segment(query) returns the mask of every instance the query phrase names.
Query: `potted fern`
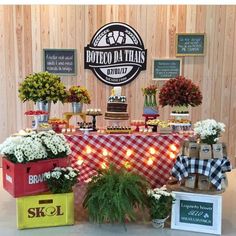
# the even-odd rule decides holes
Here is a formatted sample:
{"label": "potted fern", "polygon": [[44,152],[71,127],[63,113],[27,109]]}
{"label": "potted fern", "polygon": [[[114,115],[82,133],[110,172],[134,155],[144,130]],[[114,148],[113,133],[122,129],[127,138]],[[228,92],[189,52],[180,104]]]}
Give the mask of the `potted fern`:
{"label": "potted fern", "polygon": [[90,220],[96,223],[121,223],[125,225],[126,220],[136,220],[135,208],[140,207],[144,208],[147,203],[147,197],[146,193],[148,185],[144,178],[136,174],[129,172],[124,169],[117,170],[112,164],[108,169],[102,170],[98,170],[98,175],[93,177],[91,181],[88,185],[87,190],[83,203],[83,207],[87,209]]}

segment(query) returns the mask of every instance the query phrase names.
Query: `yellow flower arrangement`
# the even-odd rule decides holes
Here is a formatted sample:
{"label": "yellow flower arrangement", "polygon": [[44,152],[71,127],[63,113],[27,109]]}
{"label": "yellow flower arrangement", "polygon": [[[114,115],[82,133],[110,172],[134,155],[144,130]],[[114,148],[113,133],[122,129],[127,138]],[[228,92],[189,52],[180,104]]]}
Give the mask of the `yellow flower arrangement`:
{"label": "yellow flower arrangement", "polygon": [[60,77],[56,75],[50,73],[46,71],[47,72],[40,72],[28,75],[25,79],[19,86],[19,97],[23,102],[27,101],[31,101],[35,102],[40,101],[53,101],[55,104],[59,99],[59,101],[64,102],[64,101],[66,97],[66,89],[64,85],[60,80]]}

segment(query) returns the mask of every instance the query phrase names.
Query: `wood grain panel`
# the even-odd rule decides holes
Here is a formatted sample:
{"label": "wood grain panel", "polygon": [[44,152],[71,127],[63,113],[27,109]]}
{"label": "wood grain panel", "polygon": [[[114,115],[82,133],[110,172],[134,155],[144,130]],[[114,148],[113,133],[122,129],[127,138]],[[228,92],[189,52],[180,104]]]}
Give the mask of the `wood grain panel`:
{"label": "wood grain panel", "polygon": [[[194,122],[201,119],[214,118],[225,123],[227,127],[223,139],[227,142],[232,160],[236,157],[236,148],[234,144],[236,137],[236,66],[236,48],[235,44],[236,36],[236,6],[164,5],[81,5],[46,5],[12,6],[0,6],[0,71],[0,104],[1,108],[0,119],[0,142],[12,133],[22,128],[30,126],[31,121],[23,115],[26,110],[34,108],[32,102],[21,103],[18,97],[18,84],[30,73],[42,71],[42,48],[75,48],[77,52],[77,76],[62,76],[61,78],[67,88],[75,84],[86,86],[92,94],[92,105],[83,107],[100,108],[105,112],[107,99],[110,93],[111,87],[104,84],[95,77],[91,71],[84,69],[84,48],[90,41],[95,32],[105,24],[115,21],[127,23],[137,30],[141,36],[148,51],[147,62],[147,70],[143,72],[131,83],[124,87],[124,93],[127,97],[129,104],[128,109],[131,119],[142,119],[143,99],[141,88],[153,83],[152,78],[152,66],[153,58],[175,58],[175,32],[206,32],[206,54],[202,57],[183,57],[183,75],[191,79],[200,86],[204,96],[202,105],[191,109],[191,115]],[[58,104],[52,106],[52,116],[59,116],[66,111],[70,111],[70,104]],[[169,119],[170,107],[160,108],[161,119]],[[102,128],[109,123],[99,116],[97,125]],[[165,82],[155,82],[160,88]],[[73,122],[78,121],[74,118]]]}

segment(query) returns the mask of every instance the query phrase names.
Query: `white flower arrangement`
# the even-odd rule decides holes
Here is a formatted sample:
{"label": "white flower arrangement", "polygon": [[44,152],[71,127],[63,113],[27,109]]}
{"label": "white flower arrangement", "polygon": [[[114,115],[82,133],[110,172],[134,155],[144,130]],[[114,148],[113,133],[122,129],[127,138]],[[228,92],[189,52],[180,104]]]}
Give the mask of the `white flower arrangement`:
{"label": "white flower arrangement", "polygon": [[168,192],[166,187],[164,184],[164,186],[160,188],[150,189],[147,190],[147,194],[149,199],[149,209],[152,219],[163,219],[169,216],[169,215],[171,211],[172,204],[175,199],[175,194],[171,192]]}
{"label": "white flower arrangement", "polygon": [[72,191],[72,187],[76,184],[78,175],[79,175],[79,171],[70,167],[57,167],[52,170],[52,171],[44,173],[44,177],[49,189],[52,193],[65,193],[70,192]]}
{"label": "white flower arrangement", "polygon": [[149,196],[155,198],[157,200],[159,200],[161,196],[165,196],[167,197],[171,196],[171,197],[175,198],[175,194],[171,192],[168,192],[166,187],[165,185],[160,188],[150,189],[147,190],[148,197]]}
{"label": "white flower arrangement", "polygon": [[208,119],[194,123],[194,134],[199,136],[199,137],[203,143],[211,144],[216,143],[219,139],[221,133],[225,131],[225,124],[217,121],[213,119]]}
{"label": "white flower arrangement", "polygon": [[64,157],[70,154],[71,150],[69,145],[66,140],[63,134],[58,134],[51,130],[47,131],[38,133],[31,133],[26,136],[12,137],[7,138],[0,146],[0,153],[4,155],[11,161],[15,163],[23,163],[45,159],[54,158]]}

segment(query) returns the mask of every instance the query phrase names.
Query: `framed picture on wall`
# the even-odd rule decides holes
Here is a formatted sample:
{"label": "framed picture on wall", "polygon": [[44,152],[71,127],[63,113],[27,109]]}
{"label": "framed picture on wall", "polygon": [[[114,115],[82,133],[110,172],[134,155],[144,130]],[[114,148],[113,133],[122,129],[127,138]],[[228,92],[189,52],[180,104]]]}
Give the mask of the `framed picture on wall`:
{"label": "framed picture on wall", "polygon": [[76,75],[77,73],[77,64],[76,49],[53,49],[49,48],[51,49],[43,49],[43,70],[55,74],[66,76]]}
{"label": "framed picture on wall", "polygon": [[152,70],[153,76],[153,80],[159,81],[163,80],[167,80],[171,78],[178,77],[176,76],[182,75],[182,59],[180,58],[174,58],[162,59],[156,58],[154,59],[153,60],[153,65]]}
{"label": "framed picture on wall", "polygon": [[205,33],[177,33],[176,36],[176,56],[204,56],[205,54],[206,37]]}
{"label": "framed picture on wall", "polygon": [[176,229],[183,230],[199,232],[214,234],[221,234],[222,214],[222,196],[216,195],[199,194],[191,193],[177,192],[173,192],[176,200],[172,206],[171,225],[171,229]]}

